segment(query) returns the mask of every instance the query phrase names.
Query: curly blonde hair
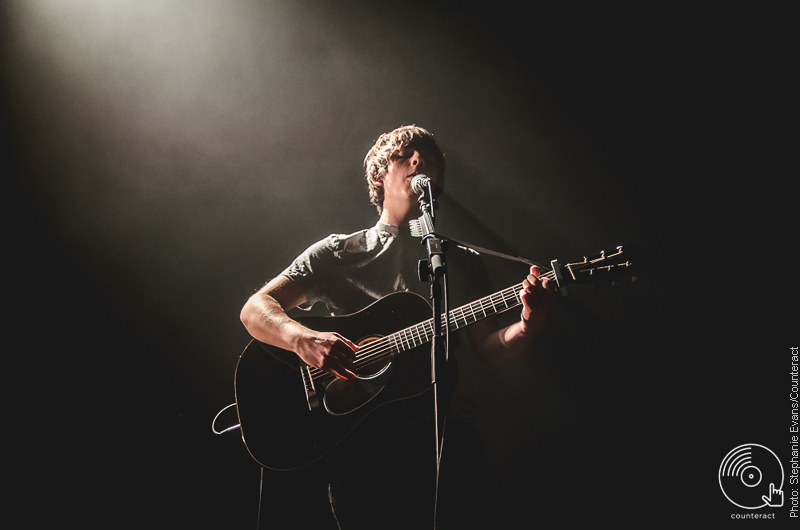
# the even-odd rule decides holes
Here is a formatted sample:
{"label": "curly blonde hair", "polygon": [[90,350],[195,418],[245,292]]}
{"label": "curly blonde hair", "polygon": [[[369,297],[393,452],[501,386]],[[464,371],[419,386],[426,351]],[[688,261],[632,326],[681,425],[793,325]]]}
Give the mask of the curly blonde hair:
{"label": "curly blonde hair", "polygon": [[387,171],[392,155],[403,148],[409,146],[421,148],[431,152],[434,156],[438,175],[441,180],[444,176],[445,168],[444,156],[430,132],[414,125],[400,127],[388,133],[382,134],[368,152],[364,160],[365,175],[368,185],[371,204],[375,205],[379,214],[383,211],[384,187],[380,184]]}

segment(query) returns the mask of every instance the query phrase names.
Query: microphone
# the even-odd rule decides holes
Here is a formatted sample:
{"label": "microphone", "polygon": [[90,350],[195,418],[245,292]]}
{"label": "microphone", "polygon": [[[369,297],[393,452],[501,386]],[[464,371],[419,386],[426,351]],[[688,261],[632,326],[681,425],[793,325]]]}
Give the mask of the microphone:
{"label": "microphone", "polygon": [[414,176],[411,182],[411,187],[412,191],[418,195],[425,193],[428,189],[430,183],[430,179],[424,174],[421,174]]}

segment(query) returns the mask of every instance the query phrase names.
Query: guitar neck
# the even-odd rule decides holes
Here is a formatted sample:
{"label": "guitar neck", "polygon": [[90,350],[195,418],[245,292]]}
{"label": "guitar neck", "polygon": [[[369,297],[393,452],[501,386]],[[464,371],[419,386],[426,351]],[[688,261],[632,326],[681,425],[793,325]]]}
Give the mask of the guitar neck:
{"label": "guitar neck", "polygon": [[[553,261],[553,269],[542,273],[540,278],[556,281],[560,288],[567,283],[589,283],[610,279],[633,272],[633,263],[628,259],[637,253],[617,246],[616,252],[606,256],[604,251],[598,256],[578,262],[561,265]],[[433,317],[424,321],[363,345],[357,353],[356,365],[366,365],[384,360],[398,353],[408,351],[432,341],[434,336]],[[449,311],[446,315],[442,315],[442,328],[451,331],[456,331],[487,318],[521,305],[520,293],[523,287],[523,282]],[[319,377],[334,378],[330,374],[318,368],[309,368],[309,373],[313,378]]]}
{"label": "guitar neck", "polygon": [[[442,315],[442,326],[446,326],[451,331],[456,331],[489,317],[513,308],[521,304],[521,300],[519,294],[523,286],[519,283],[488,296],[449,311],[447,315]],[[431,341],[434,335],[433,317],[425,321],[389,335],[384,339],[394,343],[395,348],[399,351],[409,350]]]}

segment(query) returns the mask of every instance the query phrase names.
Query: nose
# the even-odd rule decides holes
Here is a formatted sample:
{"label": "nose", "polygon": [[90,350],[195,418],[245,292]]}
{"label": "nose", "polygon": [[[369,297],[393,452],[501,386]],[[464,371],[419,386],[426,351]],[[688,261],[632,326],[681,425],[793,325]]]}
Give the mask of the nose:
{"label": "nose", "polygon": [[424,162],[424,158],[422,156],[419,151],[415,150],[412,156],[411,161],[412,165],[415,167],[424,168],[425,164]]}

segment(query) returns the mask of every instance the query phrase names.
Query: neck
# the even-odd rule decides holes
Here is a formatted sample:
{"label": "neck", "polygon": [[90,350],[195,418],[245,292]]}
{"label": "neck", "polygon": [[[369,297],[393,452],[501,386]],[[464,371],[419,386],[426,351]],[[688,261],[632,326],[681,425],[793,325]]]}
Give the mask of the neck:
{"label": "neck", "polygon": [[418,218],[421,214],[417,208],[413,209],[408,209],[403,211],[399,211],[392,209],[384,208],[381,214],[379,221],[385,224],[398,227],[407,225],[412,220]]}

